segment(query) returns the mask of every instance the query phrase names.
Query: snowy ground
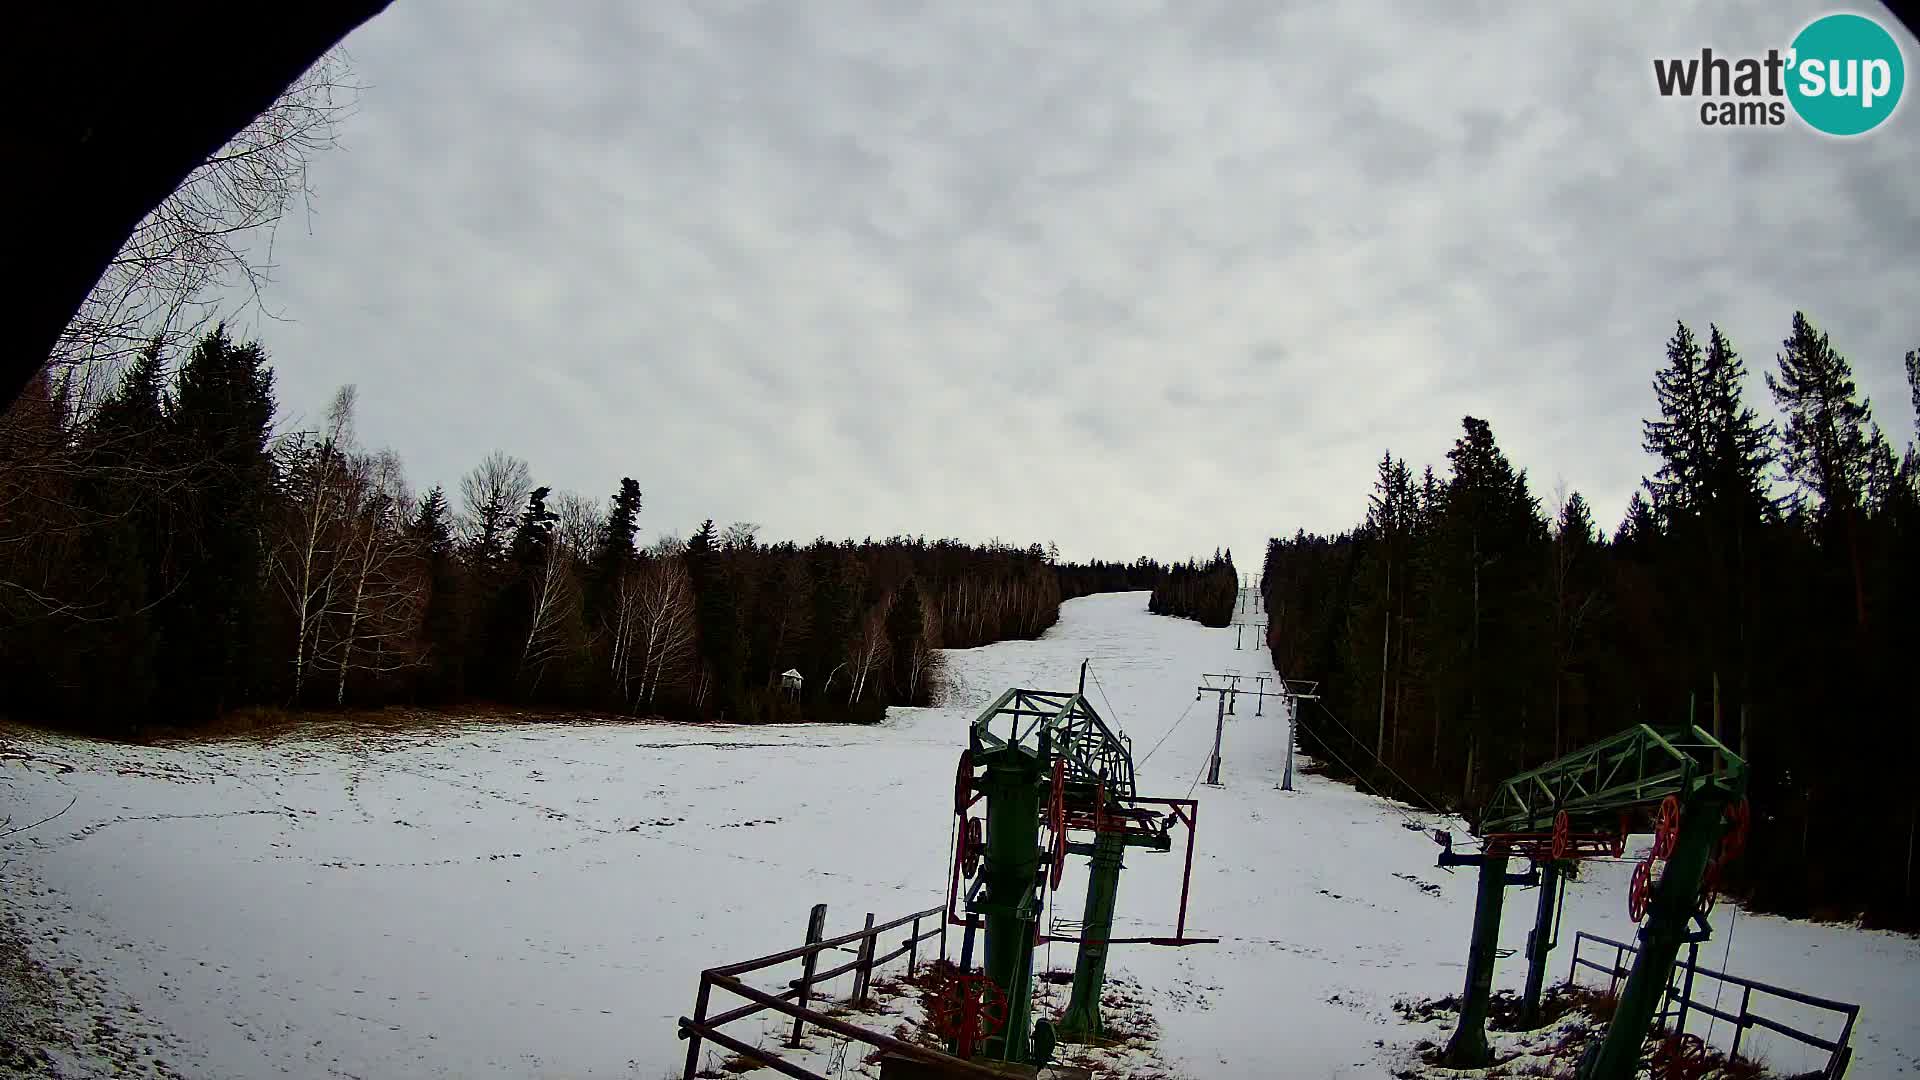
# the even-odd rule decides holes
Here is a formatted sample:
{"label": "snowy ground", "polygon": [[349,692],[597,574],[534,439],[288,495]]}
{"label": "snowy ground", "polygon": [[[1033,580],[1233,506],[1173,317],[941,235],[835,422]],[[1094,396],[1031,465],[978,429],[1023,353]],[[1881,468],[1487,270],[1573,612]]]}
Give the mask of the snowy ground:
{"label": "snowy ground", "polygon": [[[1192,700],[1201,672],[1268,670],[1263,653],[1235,650],[1233,632],[1145,614],[1143,593],[1076,599],[1045,639],[953,653],[954,705],[894,712],[881,727],[481,726],[148,748],[115,747],[7,733],[16,746],[76,766],[70,774],[38,762],[0,761],[0,816],[20,825],[75,803],[62,817],[0,843],[3,911],[67,997],[69,1030],[109,1029],[121,1073],[205,1077],[661,1077],[679,1068],[673,1018],[689,1011],[700,968],[797,945],[811,903],[828,902],[830,934],[941,902],[954,763],[976,709],[1009,685],[1070,689],[1081,657],[1093,658],[1090,698],[1134,738],[1143,794],[1181,796],[1193,788],[1212,742],[1212,699]],[[1113,967],[1148,994],[1168,1063],[1194,1077],[1379,1077],[1423,1034],[1395,1018],[1392,1000],[1459,991],[1474,889],[1471,874],[1438,871],[1425,828],[1438,823],[1313,776],[1277,791],[1285,731],[1277,712],[1244,699],[1227,726],[1223,788],[1204,787],[1189,932],[1222,936],[1219,946],[1117,949]],[[1723,904],[1703,959],[1718,964],[1731,935],[1731,971],[1863,1005],[1853,1077],[1920,1076],[1920,943],[1908,938],[1743,915]],[[1169,932],[1177,900],[1179,856],[1132,853],[1120,896],[1123,932]],[[1570,891],[1563,943],[1578,929],[1630,940],[1622,863],[1594,865]],[[1510,893],[1502,945],[1518,948],[1531,921],[1531,892]],[[1811,1053],[1773,1042],[1761,1049],[1782,1072],[1808,1067]],[[1500,986],[1517,987],[1524,969],[1518,956],[1501,962]],[[1078,917],[1072,872],[1057,914]],[[1071,951],[1056,945],[1042,963],[1070,967]]]}

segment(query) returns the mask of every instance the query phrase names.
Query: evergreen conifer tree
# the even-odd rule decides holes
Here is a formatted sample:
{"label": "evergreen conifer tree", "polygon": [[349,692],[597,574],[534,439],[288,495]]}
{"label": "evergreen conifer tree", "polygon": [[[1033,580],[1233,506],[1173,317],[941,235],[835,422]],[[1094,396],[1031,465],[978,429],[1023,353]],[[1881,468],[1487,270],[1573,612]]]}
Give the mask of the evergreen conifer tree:
{"label": "evergreen conifer tree", "polygon": [[428,591],[421,628],[426,654],[424,684],[429,697],[441,700],[457,699],[465,693],[466,610],[450,507],[443,488],[437,485],[421,497],[408,533],[425,564]]}
{"label": "evergreen conifer tree", "polygon": [[275,475],[267,444],[275,407],[272,372],[258,343],[234,343],[222,324],[199,341],[179,371],[176,405],[168,415],[167,453],[180,468],[182,497],[173,508],[173,539],[181,546],[172,592],[159,633],[164,659],[160,668],[171,691],[166,698],[191,718],[213,715],[258,693],[265,610],[265,534]]}
{"label": "evergreen conifer tree", "polygon": [[587,577],[584,606],[589,625],[598,625],[604,621],[617,593],[621,576],[633,563],[635,556],[634,545],[642,499],[637,482],[630,477],[622,479],[596,543]]}

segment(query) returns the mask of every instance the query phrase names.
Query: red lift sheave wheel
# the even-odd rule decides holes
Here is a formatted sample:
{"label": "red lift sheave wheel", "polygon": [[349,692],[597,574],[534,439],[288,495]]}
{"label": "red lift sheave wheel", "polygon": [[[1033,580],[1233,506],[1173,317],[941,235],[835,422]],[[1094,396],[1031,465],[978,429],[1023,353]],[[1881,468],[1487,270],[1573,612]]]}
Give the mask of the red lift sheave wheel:
{"label": "red lift sheave wheel", "polygon": [[981,1043],[1005,1026],[1006,1010],[1006,994],[984,973],[954,975],[940,986],[932,1006],[931,1025],[936,1033],[954,1042],[957,1056],[969,1060]]}
{"label": "red lift sheave wheel", "polygon": [[959,759],[956,780],[954,808],[956,815],[964,818],[967,810],[971,804],[974,780],[971,748],[963,749]]}
{"label": "red lift sheave wheel", "polygon": [[967,819],[961,842],[961,871],[963,878],[970,879],[975,875],[985,849],[984,834],[984,825],[982,819],[976,817]]}
{"label": "red lift sheave wheel", "polygon": [[1670,795],[1664,799],[1660,805],[1656,821],[1652,851],[1653,857],[1664,859],[1670,857],[1677,842],[1681,810],[1678,798]]}
{"label": "red lift sheave wheel", "polygon": [[1638,923],[1644,919],[1650,900],[1652,888],[1652,861],[1649,859],[1636,864],[1630,881],[1629,898],[1629,912],[1633,920]]}
{"label": "red lift sheave wheel", "polygon": [[1648,1061],[1653,1076],[1689,1076],[1698,1075],[1706,1060],[1706,1049],[1704,1041],[1700,1036],[1690,1033],[1664,1038],[1655,1048]]}
{"label": "red lift sheave wheel", "polygon": [[1716,903],[1721,871],[1721,862],[1716,861],[1709,863],[1704,873],[1696,910],[1703,919],[1710,915]]}
{"label": "red lift sheave wheel", "polygon": [[1049,890],[1057,890],[1063,875],[1066,856],[1066,829],[1064,799],[1065,758],[1061,757],[1055,760],[1052,792],[1048,809],[1048,826],[1051,832],[1048,878]]}
{"label": "red lift sheave wheel", "polygon": [[1564,860],[1569,853],[1571,845],[1571,825],[1569,816],[1564,809],[1557,813],[1553,826],[1551,853],[1553,860]]}
{"label": "red lift sheave wheel", "polygon": [[1747,799],[1743,798],[1737,802],[1728,805],[1725,814],[1729,824],[1722,838],[1720,861],[1725,862],[1737,857],[1744,851],[1750,827],[1750,807]]}

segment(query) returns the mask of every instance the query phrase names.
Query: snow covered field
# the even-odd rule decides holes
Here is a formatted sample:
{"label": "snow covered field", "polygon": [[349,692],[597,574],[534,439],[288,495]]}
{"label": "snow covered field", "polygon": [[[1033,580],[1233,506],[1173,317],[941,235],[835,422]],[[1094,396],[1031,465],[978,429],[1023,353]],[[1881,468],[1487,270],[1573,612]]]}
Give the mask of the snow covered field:
{"label": "snow covered field", "polygon": [[[954,764],[976,709],[1010,685],[1071,689],[1082,656],[1094,660],[1089,695],[1143,755],[1180,722],[1140,768],[1142,794],[1185,796],[1212,743],[1213,698],[1192,700],[1201,672],[1268,670],[1263,652],[1234,650],[1234,633],[1146,614],[1144,593],[1072,600],[1045,639],[952,653],[953,703],[941,709],[894,711],[883,726],[750,728],[615,724],[495,725],[132,749],[7,733],[18,746],[77,767],[69,774],[36,762],[0,761],[0,816],[21,825],[74,804],[63,816],[0,845],[0,896],[42,960],[105,1004],[65,1023],[91,1028],[97,1011],[141,1057],[126,1072],[197,1077],[661,1077],[679,1068],[674,1018],[689,1011],[700,968],[797,945],[811,903],[828,902],[830,934],[941,902]],[[1342,785],[1300,776],[1295,793],[1276,791],[1285,740],[1281,716],[1245,698],[1226,728],[1224,788],[1204,787],[1189,930],[1225,940],[1180,950],[1117,946],[1114,967],[1146,988],[1164,1033],[1163,1056],[1195,1077],[1381,1077],[1419,1034],[1393,1016],[1392,1000],[1459,992],[1474,891],[1471,874],[1436,870],[1432,840],[1408,826],[1463,826],[1403,812]],[[1719,967],[1732,922],[1732,972],[1862,1004],[1854,1078],[1920,1076],[1920,943],[1908,938],[1738,914],[1723,903],[1702,961]],[[1601,863],[1573,886],[1553,976],[1563,978],[1574,929],[1630,940],[1624,893],[1629,865]],[[1121,933],[1170,933],[1178,893],[1179,855],[1130,854],[1120,897]],[[1511,892],[1502,946],[1519,947],[1532,919],[1532,893]],[[1811,1053],[1771,1041],[1762,1050],[1784,1072],[1809,1066]],[[1525,967],[1518,955],[1501,962],[1499,986],[1517,988]],[[1040,961],[1070,967],[1071,951],[1058,945]],[[1057,913],[1078,917],[1071,883]]]}

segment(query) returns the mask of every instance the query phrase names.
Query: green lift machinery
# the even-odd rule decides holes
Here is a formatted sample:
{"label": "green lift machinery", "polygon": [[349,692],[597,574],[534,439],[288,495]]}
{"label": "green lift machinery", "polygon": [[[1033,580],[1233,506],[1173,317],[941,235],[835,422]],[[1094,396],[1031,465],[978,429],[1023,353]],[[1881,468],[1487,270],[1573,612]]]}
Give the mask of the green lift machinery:
{"label": "green lift machinery", "polygon": [[[1483,1067],[1492,1062],[1485,1031],[1505,886],[1522,883],[1540,888],[1535,926],[1527,941],[1528,974],[1522,1001],[1523,1021],[1536,1022],[1554,923],[1556,886],[1564,887],[1563,867],[1574,860],[1623,855],[1627,833],[1651,828],[1655,837],[1650,855],[1632,872],[1629,912],[1640,923],[1640,948],[1606,1034],[1580,1063],[1579,1080],[1629,1080],[1639,1067],[1643,1045],[1683,944],[1703,942],[1711,933],[1706,919],[1722,866],[1742,851],[1748,826],[1746,762],[1696,725],[1665,732],[1639,725],[1501,783],[1475,829],[1482,846],[1478,853],[1455,853],[1449,833],[1437,832],[1441,867],[1478,866],[1479,886],[1459,1025],[1444,1054],[1448,1066]],[[1516,856],[1529,860],[1528,872],[1510,875],[1508,862]]]}
{"label": "green lift machinery", "polygon": [[[1198,805],[1194,799],[1148,799],[1137,794],[1130,744],[1112,731],[1083,695],[1087,668],[1083,662],[1078,691],[1008,690],[977,716],[959,762],[955,793],[955,830],[947,918],[965,928],[958,973],[944,990],[934,1020],[958,1056],[1037,1065],[1045,1063],[1055,1040],[1094,1041],[1103,1033],[1100,1005],[1109,946],[1132,943],[1178,946],[1218,941],[1184,935]],[[1171,852],[1174,827],[1186,827],[1186,859],[1175,933],[1166,937],[1113,937],[1112,930],[1125,849]],[[1079,946],[1070,1000],[1058,1023],[1032,1019],[1033,951],[1050,940]],[[1048,894],[1060,886],[1067,858],[1088,855],[1091,867],[1080,933],[1066,937],[1041,924]],[[971,971],[976,931],[985,935],[980,971]],[[983,801],[984,816],[972,816],[972,808]]]}

